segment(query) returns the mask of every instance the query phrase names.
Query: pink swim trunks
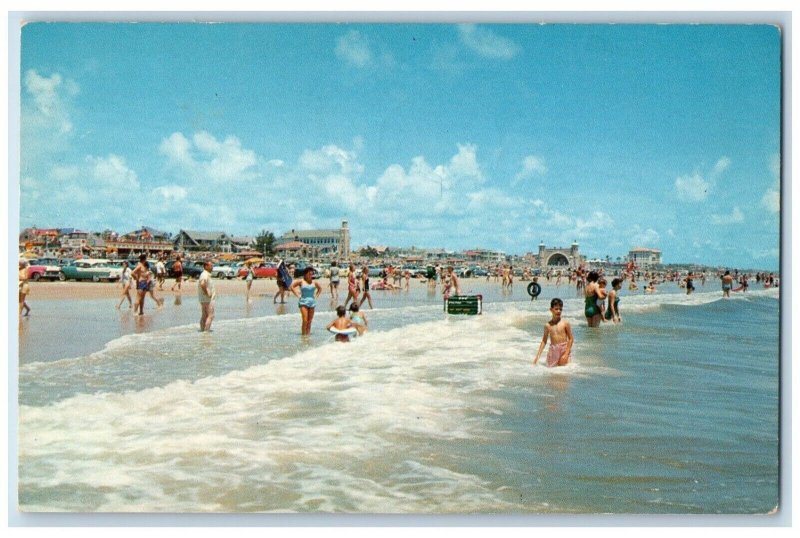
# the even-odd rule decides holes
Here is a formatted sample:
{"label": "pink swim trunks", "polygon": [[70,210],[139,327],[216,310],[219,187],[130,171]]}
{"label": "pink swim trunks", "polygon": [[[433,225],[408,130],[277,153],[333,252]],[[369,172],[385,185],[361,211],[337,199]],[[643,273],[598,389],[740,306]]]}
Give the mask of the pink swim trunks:
{"label": "pink swim trunks", "polygon": [[[566,349],[567,341],[559,344],[550,344],[547,357],[547,366],[552,367],[557,366],[560,359]],[[572,360],[572,356],[571,351],[567,362],[570,362]]]}

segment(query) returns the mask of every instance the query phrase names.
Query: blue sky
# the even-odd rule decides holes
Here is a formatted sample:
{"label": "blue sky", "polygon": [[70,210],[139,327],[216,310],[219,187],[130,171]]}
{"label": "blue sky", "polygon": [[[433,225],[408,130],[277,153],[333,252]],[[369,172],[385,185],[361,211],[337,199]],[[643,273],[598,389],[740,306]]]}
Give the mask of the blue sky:
{"label": "blue sky", "polygon": [[636,245],[662,249],[664,261],[772,269],[778,266],[780,214],[780,31],[767,25],[451,24],[248,24],[36,23],[23,27],[21,46],[21,124],[20,227],[70,227],[127,232],[144,225],[176,233],[180,228],[254,235],[264,228],[278,235],[290,229],[329,228],[349,220],[354,244],[499,249],[516,255],[535,250],[540,241],[555,247],[577,240],[588,257],[623,256]]}

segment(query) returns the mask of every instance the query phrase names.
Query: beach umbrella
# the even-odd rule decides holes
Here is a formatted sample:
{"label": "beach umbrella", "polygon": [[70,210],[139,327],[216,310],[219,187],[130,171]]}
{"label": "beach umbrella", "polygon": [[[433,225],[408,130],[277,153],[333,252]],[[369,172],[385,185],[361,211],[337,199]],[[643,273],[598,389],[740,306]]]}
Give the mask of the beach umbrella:
{"label": "beach umbrella", "polygon": [[255,264],[263,262],[263,258],[259,258],[253,257],[255,258],[250,258],[245,261],[245,263],[250,264]]}

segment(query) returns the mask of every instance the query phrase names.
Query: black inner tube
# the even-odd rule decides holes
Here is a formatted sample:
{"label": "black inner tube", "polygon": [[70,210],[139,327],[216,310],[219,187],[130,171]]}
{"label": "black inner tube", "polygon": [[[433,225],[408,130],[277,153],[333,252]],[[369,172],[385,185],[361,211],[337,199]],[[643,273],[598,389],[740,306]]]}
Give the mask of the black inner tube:
{"label": "black inner tube", "polygon": [[541,287],[538,283],[532,282],[527,286],[527,293],[532,297],[537,297],[541,292]]}

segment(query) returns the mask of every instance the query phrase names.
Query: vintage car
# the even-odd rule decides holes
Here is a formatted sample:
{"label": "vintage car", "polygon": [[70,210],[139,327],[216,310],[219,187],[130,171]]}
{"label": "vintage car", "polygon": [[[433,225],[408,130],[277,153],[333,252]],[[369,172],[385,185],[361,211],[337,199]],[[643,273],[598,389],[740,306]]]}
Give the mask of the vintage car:
{"label": "vintage car", "polygon": [[234,268],[229,265],[225,264],[215,264],[212,269],[211,274],[218,278],[225,278],[230,279],[236,276],[237,272]]}
{"label": "vintage car", "polygon": [[92,259],[88,258],[75,260],[69,265],[62,267],[58,278],[62,281],[69,280],[90,280],[97,282],[102,280],[111,281],[119,280],[121,276],[121,268],[107,259]]}
{"label": "vintage car", "polygon": [[61,268],[57,264],[57,260],[49,259],[42,258],[31,260],[28,269],[28,278],[31,280],[38,281],[42,279],[46,279],[55,280],[59,278]]}
{"label": "vintage car", "polygon": [[[264,262],[253,267],[255,278],[277,278],[277,264],[268,262]],[[247,274],[247,268],[243,265],[238,272],[238,277],[245,278]]]}

